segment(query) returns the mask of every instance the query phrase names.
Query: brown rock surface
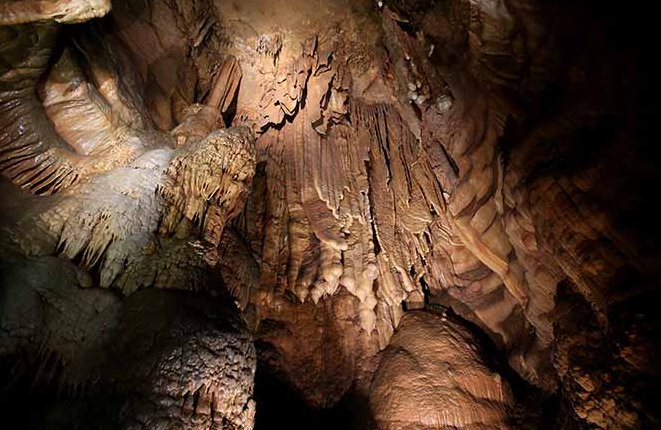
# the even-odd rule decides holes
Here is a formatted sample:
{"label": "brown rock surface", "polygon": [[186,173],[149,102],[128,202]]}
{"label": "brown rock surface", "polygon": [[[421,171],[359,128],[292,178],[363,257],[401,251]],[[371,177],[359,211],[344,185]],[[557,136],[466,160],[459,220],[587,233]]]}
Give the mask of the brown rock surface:
{"label": "brown rock surface", "polygon": [[[447,305],[486,334],[519,377],[556,399],[563,417],[555,424],[599,429],[652,428],[660,422],[650,400],[659,382],[658,360],[659,324],[655,319],[661,261],[654,206],[659,178],[650,146],[653,118],[646,59],[648,18],[636,16],[636,8],[614,8],[606,4],[515,0],[382,1],[318,0],[228,1],[116,0],[108,14],[109,2],[32,1],[0,3],[0,163],[2,198],[0,257],[12,260],[60,257],[80,269],[81,288],[110,287],[128,298],[151,286],[205,295],[231,294],[257,340],[261,363],[310,405],[330,407],[349,395],[366,396],[381,351],[396,362],[393,343],[417,345],[417,335],[403,336],[397,328],[424,306]],[[420,351],[419,374],[469,356],[471,365],[488,373],[460,325],[443,321],[419,332],[448,351]],[[439,415],[421,423],[483,425],[505,418],[511,399],[488,394],[491,378],[483,376],[465,386],[470,415]],[[396,411],[413,418],[427,398]],[[466,380],[444,373],[448,386],[461,387]],[[378,420],[396,422],[382,409]],[[632,29],[620,28],[623,22],[641,23]]]}
{"label": "brown rock surface", "polygon": [[404,316],[389,345],[381,354],[381,361],[371,385],[369,401],[377,429],[389,430],[408,429],[508,429],[513,428],[508,424],[509,412],[513,404],[513,398],[509,386],[498,373],[491,369],[477,341],[467,329],[443,316],[423,311],[411,311]]}

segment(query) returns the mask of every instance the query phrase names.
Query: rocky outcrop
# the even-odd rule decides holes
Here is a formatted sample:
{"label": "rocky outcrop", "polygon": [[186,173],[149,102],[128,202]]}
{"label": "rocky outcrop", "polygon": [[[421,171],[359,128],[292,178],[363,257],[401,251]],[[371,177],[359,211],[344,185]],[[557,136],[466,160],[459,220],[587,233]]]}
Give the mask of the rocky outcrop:
{"label": "rocky outcrop", "polygon": [[[108,116],[110,107],[97,90],[81,77],[81,71],[70,57],[69,51],[64,52],[60,61],[53,70],[44,88],[45,106],[37,97],[37,84],[46,72],[56,44],[59,28],[55,23],[39,23],[0,27],[0,41],[3,58],[2,81],[0,91],[0,102],[2,106],[2,133],[0,143],[2,150],[0,169],[4,175],[20,186],[38,194],[51,194],[62,190],[89,176],[109,171],[135,159],[154,143],[150,138],[141,138],[131,128],[124,126],[118,117],[113,121]],[[80,120],[85,121],[89,129],[81,128]],[[50,121],[58,122],[59,128]]]}
{"label": "rocky outcrop", "polygon": [[[106,421],[82,414],[61,427],[88,425],[95,428],[194,429],[225,427],[252,429],[255,407],[252,397],[256,360],[252,338],[233,308],[222,303],[171,292],[165,293],[152,290],[137,293],[124,301],[105,290],[77,288],[81,284],[87,286],[88,280],[79,268],[54,257],[45,257],[28,260],[5,260],[1,268],[3,294],[0,323],[2,333],[0,357],[13,370],[3,375],[3,385],[7,391],[13,388],[11,384],[21,383],[26,372],[35,372],[29,382],[35,387],[52,387],[69,399],[82,398],[92,411],[96,401],[106,402],[106,408],[122,412]],[[3,411],[9,422],[21,422],[20,409]],[[53,428],[46,420],[38,425],[42,428]]]}
{"label": "rocky outcrop", "polygon": [[381,361],[371,386],[369,401],[376,428],[385,430],[450,428],[463,429],[512,428],[509,424],[509,414],[514,401],[507,382],[492,368],[477,341],[467,329],[443,316],[421,311],[411,311],[404,316],[388,347],[381,354]]}
{"label": "rocky outcrop", "polygon": [[249,130],[244,128],[233,128],[214,131],[200,141],[192,143],[176,152],[168,167],[168,181],[162,185],[161,192],[169,204],[169,211],[163,216],[160,231],[165,234],[175,232],[184,238],[189,234],[186,230],[193,222],[201,227],[202,238],[217,246],[220,241],[224,227],[231,220],[236,217],[243,208],[249,192],[255,171],[255,155],[253,138]]}
{"label": "rocky outcrop", "polygon": [[[4,173],[16,183],[34,192],[45,194],[64,191],[49,200],[32,199],[32,211],[9,229],[17,244],[29,255],[48,255],[57,249],[71,259],[80,258],[82,267],[100,266],[99,286],[119,288],[127,295],[141,287],[154,287],[196,290],[205,289],[207,277],[203,273],[213,271],[218,263],[216,249],[224,227],[242,208],[254,174],[253,138],[248,130],[233,129],[212,132],[224,126],[221,116],[232,102],[240,79],[235,62],[228,62],[227,72],[219,74],[209,109],[220,109],[216,120],[201,129],[178,129],[174,137],[184,139],[173,152],[173,139],[167,134],[153,129],[142,100],[120,77],[123,65],[110,47],[112,40],[98,46],[93,43],[100,30],[92,27],[76,33],[74,45],[66,48],[51,69],[48,65],[59,30],[55,23],[2,27],[6,57],[18,56],[26,62],[26,73],[5,73],[3,153]],[[168,237],[173,233],[179,241],[196,235],[203,241],[177,244]],[[19,62],[11,65],[20,72],[24,66]],[[31,241],[40,233],[46,240]],[[38,31],[28,38],[27,29]],[[114,45],[121,54],[123,46]],[[37,83],[44,81],[37,92]]]}
{"label": "rocky outcrop", "polygon": [[138,69],[132,78],[147,107],[150,116],[161,129],[170,130],[183,121],[186,108],[194,103],[203,103],[212,97],[215,78],[223,72],[220,64],[224,56],[220,22],[213,3],[209,0],[190,2],[174,1],[114,0],[113,11],[102,23],[103,29],[129,52],[122,60]]}
{"label": "rocky outcrop", "polygon": [[93,18],[104,16],[111,9],[111,2],[108,0],[93,0],[89,1],[71,0],[31,0],[29,1],[10,1],[4,2],[0,8],[0,26],[22,24],[30,22],[51,20],[61,23],[78,23],[87,21]]}
{"label": "rocky outcrop", "polygon": [[[568,418],[596,428],[646,428],[659,422],[646,400],[659,380],[654,358],[659,331],[652,305],[657,297],[660,261],[652,206],[658,180],[650,153],[644,60],[627,49],[649,39],[634,31],[612,31],[621,12],[604,5],[552,3],[528,0],[370,1],[290,1],[286,9],[278,2],[117,1],[106,18],[63,29],[58,21],[75,22],[105,10],[74,1],[41,2],[43,15],[35,14],[35,2],[3,4],[0,35],[0,169],[5,177],[34,196],[3,182],[7,194],[1,253],[12,258],[61,254],[89,273],[84,286],[114,288],[129,296],[150,286],[216,295],[226,288],[236,301],[257,340],[261,360],[269,371],[312,405],[330,407],[350,392],[366,395],[381,351],[393,342],[415,341],[395,334],[406,314],[436,316],[412,311],[433,304],[448,305],[487,334],[520,377],[549,395],[559,396]],[[473,393],[461,400],[480,404],[497,414],[435,417],[448,425],[505,419],[507,399],[480,401]],[[462,338],[450,348],[468,351],[461,327],[441,321],[436,328],[439,342]],[[458,355],[424,355],[417,372],[427,372],[426,363],[458,361]],[[482,368],[480,356],[466,352]]]}

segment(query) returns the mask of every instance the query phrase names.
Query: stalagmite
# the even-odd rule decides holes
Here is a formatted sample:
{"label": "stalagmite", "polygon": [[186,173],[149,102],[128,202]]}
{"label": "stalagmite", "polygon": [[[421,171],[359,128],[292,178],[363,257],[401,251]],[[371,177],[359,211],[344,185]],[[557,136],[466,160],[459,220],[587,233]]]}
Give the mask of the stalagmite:
{"label": "stalagmite", "polygon": [[424,429],[451,427],[459,429],[499,428],[504,429],[513,428],[507,423],[508,409],[512,406],[513,398],[509,387],[499,374],[493,373],[475,345],[475,340],[468,330],[437,315],[414,311],[403,316],[400,328],[385,351],[371,387],[370,406],[378,429],[402,429],[414,427]]}

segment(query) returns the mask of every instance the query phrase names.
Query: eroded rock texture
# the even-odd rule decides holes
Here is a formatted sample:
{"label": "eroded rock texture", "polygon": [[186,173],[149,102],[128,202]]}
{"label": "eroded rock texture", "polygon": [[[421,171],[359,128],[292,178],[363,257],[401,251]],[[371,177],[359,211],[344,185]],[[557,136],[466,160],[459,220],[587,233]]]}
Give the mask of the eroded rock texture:
{"label": "eroded rock texture", "polygon": [[[4,389],[10,390],[21,383],[26,372],[34,372],[29,381],[33,387],[57,390],[61,404],[36,406],[50,411],[34,428],[69,428],[73,427],[139,429],[197,429],[220,428],[251,429],[253,424],[255,406],[252,400],[255,353],[251,337],[235,310],[219,301],[151,290],[137,293],[124,301],[104,290],[78,288],[86,276],[76,267],[52,256],[26,260],[10,260],[3,262],[0,281],[5,286],[0,323],[2,330],[2,358],[11,370],[2,376]],[[99,410],[106,420],[94,420],[94,414],[67,417],[57,409],[67,409],[67,402],[73,403],[82,398],[90,412]],[[10,423],[21,419],[19,413],[8,408],[4,413]],[[105,408],[120,412],[114,417],[93,402],[103,402]],[[25,399],[5,399],[19,403]],[[56,424],[48,419],[64,421]]]}
{"label": "eroded rock texture", "polygon": [[[36,274],[68,272],[67,304],[97,296],[112,298],[118,313],[131,312],[132,303],[153,295],[154,307],[177,308],[164,297],[231,295],[255,342],[261,365],[311,405],[328,408],[350,395],[388,405],[393,401],[385,388],[393,379],[404,394],[430,372],[443,376],[425,386],[424,398],[402,395],[408,403],[374,409],[379,426],[508,427],[514,403],[531,405],[510,395],[496,372],[488,369],[465,328],[414,308],[445,305],[480,328],[523,381],[561,404],[556,428],[641,429],[660,425],[651,400],[660,379],[656,368],[659,325],[654,318],[661,264],[652,202],[658,177],[648,143],[651,113],[645,60],[635,52],[647,52],[647,21],[598,2],[546,2],[531,0],[382,1],[127,1],[88,1],[5,1],[0,7],[0,167],[3,191],[0,255],[7,260],[7,314],[30,281],[21,264],[34,264]],[[212,374],[213,383],[193,387],[194,406],[227,377]],[[249,392],[240,412],[224,411],[242,426],[251,427]],[[419,362],[408,367],[395,352],[401,347]],[[619,28],[624,21],[639,23],[634,30]],[[250,384],[236,378],[243,394]],[[95,347],[112,345],[105,337]],[[72,347],[71,361],[81,360]]]}
{"label": "eroded rock texture", "polygon": [[[253,428],[255,406],[252,395],[256,362],[253,341],[235,307],[218,300],[179,293],[136,290],[154,287],[225,296],[220,286],[212,291],[209,279],[219,264],[217,247],[226,224],[243,208],[255,170],[254,137],[246,128],[226,128],[222,115],[233,101],[240,78],[236,66],[216,79],[207,109],[215,120],[171,134],[154,126],[157,112],[145,102],[145,83],[131,58],[137,49],[121,42],[121,31],[109,33],[110,20],[65,29],[56,23],[83,20],[106,13],[110,7],[83,2],[34,2],[21,6],[15,1],[6,14],[0,26],[2,59],[2,173],[13,185],[3,179],[4,204],[2,256],[2,315],[3,413],[18,423],[29,385],[43,393],[44,404],[25,426],[31,428],[123,428],[130,429]],[[129,297],[125,300],[96,287],[111,288]],[[177,12],[161,2],[160,7]]]}
{"label": "eroded rock texture", "polygon": [[467,329],[449,321],[446,317],[421,311],[412,311],[404,316],[388,347],[384,350],[379,367],[374,376],[369,401],[377,429],[427,429],[450,428],[463,429],[512,428],[508,422],[508,409],[513,405],[513,398],[507,384],[500,375],[492,370],[481,355],[479,343]]}

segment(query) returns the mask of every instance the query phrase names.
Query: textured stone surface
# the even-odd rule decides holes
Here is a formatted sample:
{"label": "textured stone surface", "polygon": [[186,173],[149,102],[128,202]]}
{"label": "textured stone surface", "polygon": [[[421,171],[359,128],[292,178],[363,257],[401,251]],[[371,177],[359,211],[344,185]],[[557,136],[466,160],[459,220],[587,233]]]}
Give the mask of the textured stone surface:
{"label": "textured stone surface", "polygon": [[382,352],[380,364],[375,374],[371,387],[369,401],[377,429],[424,429],[451,428],[464,429],[511,428],[508,422],[513,400],[510,388],[498,372],[492,370],[478,342],[467,329],[443,316],[423,311],[411,311],[404,316],[388,347]]}
{"label": "textured stone surface", "polygon": [[[10,390],[12,381],[20,381],[21,371],[36,368],[32,383],[35,387],[54,387],[68,397],[83,398],[89,405],[109,395],[110,408],[118,407],[123,411],[109,422],[97,421],[93,415],[79,415],[66,426],[93,425],[97,428],[194,429],[222,428],[251,429],[254,417],[253,382],[256,362],[252,338],[235,311],[221,302],[182,294],[144,290],[123,301],[105,290],[76,288],[85,281],[85,274],[73,265],[51,257],[29,260],[8,260],[2,264],[0,281],[4,287],[0,323],[2,333],[0,355],[3,363],[10,363],[11,372],[3,375],[5,389]],[[18,410],[4,412],[11,422],[20,418]],[[50,428],[48,422],[42,422],[40,428]]]}
{"label": "textured stone surface", "polygon": [[93,18],[104,16],[111,9],[111,4],[110,0],[37,0],[22,1],[12,0],[6,0],[0,7],[0,25],[8,25],[21,24],[29,22],[53,20],[57,22],[66,23],[77,23],[87,21]]}
{"label": "textured stone surface", "polygon": [[[599,429],[653,427],[660,421],[647,400],[660,380],[656,360],[659,329],[651,303],[657,302],[660,261],[655,213],[652,209],[658,178],[650,148],[651,103],[648,96],[646,17],[635,16],[637,8],[613,8],[606,4],[504,0],[393,1],[301,0],[196,2],[116,0],[108,17],[65,27],[50,19],[52,10],[69,7],[65,22],[86,19],[90,11],[82,2],[4,2],[0,13],[0,172],[31,196],[4,182],[2,255],[12,258],[62,255],[90,273],[83,286],[117,288],[127,296],[149,286],[214,294],[228,288],[256,336],[263,362],[310,404],[331,406],[349,392],[366,393],[379,356],[408,312],[436,302],[450,307],[485,332],[519,375],[548,394],[559,396],[564,420]],[[622,22],[641,22],[633,29],[620,29]]]}

